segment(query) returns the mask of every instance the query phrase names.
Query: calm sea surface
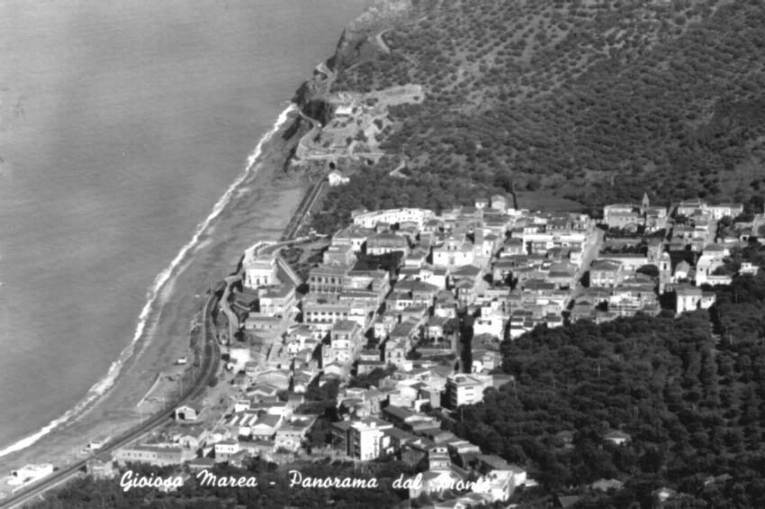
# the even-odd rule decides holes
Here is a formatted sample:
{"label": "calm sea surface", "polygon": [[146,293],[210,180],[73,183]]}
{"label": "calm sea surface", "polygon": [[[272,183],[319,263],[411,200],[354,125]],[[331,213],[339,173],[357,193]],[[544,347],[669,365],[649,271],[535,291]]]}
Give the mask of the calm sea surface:
{"label": "calm sea surface", "polygon": [[368,5],[370,0],[92,0],[51,2],[0,0],[0,213],[0,450],[47,425],[81,400],[133,337],[138,317],[154,278],[167,266],[243,168],[260,135],[268,131],[298,85],[318,62],[332,54],[342,28]]}

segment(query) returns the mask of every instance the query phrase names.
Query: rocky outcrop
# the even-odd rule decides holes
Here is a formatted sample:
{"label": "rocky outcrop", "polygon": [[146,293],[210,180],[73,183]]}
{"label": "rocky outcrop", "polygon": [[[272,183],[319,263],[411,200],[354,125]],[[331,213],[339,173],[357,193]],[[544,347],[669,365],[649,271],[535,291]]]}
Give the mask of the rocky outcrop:
{"label": "rocky outcrop", "polygon": [[[374,37],[411,13],[414,8],[413,0],[378,0],[363,14],[348,25],[341,35],[334,55],[315,69],[311,78],[303,83],[296,91],[292,100],[301,110],[303,115],[324,125],[328,123],[332,116],[332,107],[325,99],[331,87],[336,71],[365,58],[374,58],[379,49],[374,42]],[[283,136],[285,140],[297,140],[310,131],[310,126],[298,115],[292,125],[287,128]],[[287,172],[290,166],[289,161],[294,157],[295,147],[293,147],[289,158],[284,164]]]}
{"label": "rocky outcrop", "polygon": [[349,24],[343,32],[337,46],[334,58],[329,61],[333,69],[339,69],[363,58],[366,47],[369,43],[369,39],[378,33],[410,15],[414,7],[412,0],[377,0],[365,13]]}

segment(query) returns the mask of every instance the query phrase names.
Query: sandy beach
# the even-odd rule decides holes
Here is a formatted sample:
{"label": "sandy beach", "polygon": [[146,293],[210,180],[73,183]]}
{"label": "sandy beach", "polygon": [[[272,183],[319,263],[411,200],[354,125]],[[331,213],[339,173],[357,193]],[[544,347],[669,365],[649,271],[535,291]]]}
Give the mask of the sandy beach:
{"label": "sandy beach", "polygon": [[4,471],[29,463],[47,462],[57,466],[85,457],[83,450],[89,441],[117,435],[139,422],[142,417],[136,406],[155,382],[158,373],[171,370],[176,359],[188,354],[189,333],[195,318],[200,313],[208,290],[224,277],[234,271],[245,248],[261,240],[278,240],[308,187],[307,182],[284,176],[282,170],[288,147],[280,135],[291,123],[287,122],[262,148],[262,153],[247,177],[234,191],[231,200],[200,238],[201,242],[191,250],[165,286],[152,314],[147,335],[136,346],[136,354],[127,362],[112,389],[82,417],[76,421],[62,426],[27,448],[3,458]]}

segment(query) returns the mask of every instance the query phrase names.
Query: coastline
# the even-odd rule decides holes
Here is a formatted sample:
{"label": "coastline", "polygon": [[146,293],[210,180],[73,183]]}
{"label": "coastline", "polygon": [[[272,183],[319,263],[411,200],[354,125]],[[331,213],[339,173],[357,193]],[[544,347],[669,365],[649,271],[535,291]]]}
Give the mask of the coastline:
{"label": "coastline", "polygon": [[[300,84],[280,118],[289,113],[287,121],[263,135],[256,146],[261,148],[260,155],[253,157],[256,151],[247,158],[244,171],[215,205],[211,214],[194,232],[191,241],[183,247],[167,268],[158,274],[147,294],[146,305],[139,317],[134,337],[104,375],[76,406],[41,429],[36,430],[6,449],[39,435],[29,446],[0,456],[1,475],[26,464],[47,462],[59,467],[91,455],[84,450],[89,442],[116,436],[135,426],[157,410],[139,412],[136,405],[145,400],[157,380],[171,369],[177,359],[188,354],[191,331],[198,320],[207,291],[236,269],[245,249],[260,240],[278,240],[312,184],[304,172],[284,172],[295,145],[305,132],[305,125],[295,131],[293,125],[298,116],[296,105],[303,105],[314,96],[310,77]],[[336,58],[353,34],[364,31],[376,20],[389,17],[389,5],[408,5],[410,0],[371,0],[362,14],[345,26],[330,59]],[[228,195],[230,199],[217,211],[219,205]]]}
{"label": "coastline", "polygon": [[190,331],[204,301],[205,291],[234,270],[245,248],[260,240],[278,240],[308,188],[308,183],[294,177],[285,177],[280,173],[289,154],[290,144],[296,137],[284,141],[283,136],[297,115],[293,103],[282,115],[288,118],[262,138],[260,154],[254,153],[247,160],[245,173],[233,183],[206,221],[202,223],[192,239],[171,263],[165,278],[160,281],[166,270],[159,274],[147,301],[146,313],[141,314],[134,339],[120,357],[128,353],[119,373],[112,381],[109,373],[93,387],[109,383],[104,393],[70,421],[61,423],[30,445],[0,458],[4,470],[11,470],[29,463],[47,462],[59,466],[84,457],[83,451],[89,441],[116,435],[136,425],[149,414],[142,415],[135,406],[145,398],[159,374],[172,366],[175,360],[188,352]]}

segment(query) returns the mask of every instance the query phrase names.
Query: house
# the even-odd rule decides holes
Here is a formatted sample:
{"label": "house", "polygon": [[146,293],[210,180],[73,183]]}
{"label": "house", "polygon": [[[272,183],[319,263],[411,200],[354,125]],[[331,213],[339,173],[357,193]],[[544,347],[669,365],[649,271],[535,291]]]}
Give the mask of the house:
{"label": "house", "polygon": [[276,432],[280,425],[282,420],[280,416],[266,414],[257,419],[250,427],[250,435],[254,439],[267,441],[271,441],[274,439]]}
{"label": "house", "polygon": [[677,216],[689,217],[693,216],[697,212],[701,212],[706,209],[707,206],[706,203],[698,199],[694,199],[692,200],[687,200],[680,202],[675,211]]}
{"label": "house", "polygon": [[275,441],[275,448],[282,449],[295,452],[299,449],[303,441],[314,422],[315,418],[311,417],[307,417],[294,420],[281,426],[276,432]]}
{"label": "house", "polygon": [[453,374],[448,377],[446,386],[447,398],[453,410],[461,405],[474,404],[483,400],[483,394],[485,389],[493,386],[491,376],[474,374],[470,375],[460,374]]}
{"label": "house", "polygon": [[205,470],[211,470],[215,465],[215,459],[206,457],[202,457],[200,458],[196,458],[192,460],[188,463],[188,468],[192,473],[196,473]]}
{"label": "house", "polygon": [[475,335],[487,334],[497,338],[503,338],[505,326],[507,322],[506,316],[504,312],[500,310],[493,311],[493,312],[481,310],[481,316],[476,318],[473,326]]}
{"label": "house", "polygon": [[693,311],[699,309],[707,309],[714,304],[716,297],[714,292],[703,292],[700,288],[688,285],[675,285],[674,290],[676,298],[676,313],[680,313],[688,311]]}
{"label": "house", "polygon": [[448,469],[444,470],[430,470],[420,473],[415,477],[409,490],[409,497],[411,501],[424,494],[428,496],[437,496],[450,489],[455,486],[462,486],[461,481],[464,481],[463,477],[459,475],[453,470]]}
{"label": "house", "polygon": [[624,445],[631,440],[630,435],[619,430],[614,430],[609,432],[604,435],[604,440],[610,442],[615,445],[619,446]]}
{"label": "house", "polygon": [[759,267],[754,265],[750,262],[742,262],[739,271],[739,275],[751,275],[753,276],[757,274],[759,270]]}
{"label": "house", "polygon": [[247,392],[248,395],[253,397],[257,400],[262,400],[277,397],[279,390],[279,388],[266,382],[261,382],[251,387]]}
{"label": "house", "polygon": [[163,447],[147,445],[137,445],[120,449],[114,454],[114,458],[117,463],[122,466],[128,463],[143,463],[155,466],[179,465],[188,459],[193,455],[193,453],[183,449],[175,447]]}
{"label": "house", "polygon": [[174,418],[179,421],[190,422],[194,422],[198,420],[204,411],[204,406],[194,403],[189,403],[180,406],[175,409],[174,414]]}
{"label": "house", "polygon": [[87,461],[87,472],[95,479],[110,479],[114,477],[118,474],[118,469],[115,467],[113,455],[109,453],[101,453],[92,458]]}
{"label": "house", "polygon": [[209,435],[207,429],[201,426],[193,426],[184,429],[182,433],[178,437],[178,445],[193,450],[197,450],[201,447],[203,447]]}
{"label": "house", "polygon": [[364,461],[373,460],[378,458],[382,451],[382,439],[385,435],[384,430],[393,428],[393,425],[385,421],[374,418],[367,418],[352,423],[348,431],[349,449],[349,455]]}
{"label": "house", "polygon": [[277,388],[277,390],[287,390],[289,387],[291,376],[291,372],[286,369],[271,369],[262,372],[257,375],[256,380],[259,383],[267,383],[267,384]]}
{"label": "house", "polygon": [[[329,185],[333,187],[341,185],[346,184],[350,181],[349,177],[344,176],[341,172],[335,169],[335,170],[330,171],[327,177]],[[339,107],[337,115],[339,115],[340,109],[344,107]]]}
{"label": "house", "polygon": [[332,241],[332,245],[342,245],[346,244],[351,246],[354,253],[360,253],[368,237],[374,233],[373,230],[353,225],[352,225],[334,234]]}
{"label": "house", "polygon": [[597,490],[604,492],[607,492],[611,490],[618,491],[623,487],[624,483],[620,481],[615,479],[611,479],[607,480],[602,478],[601,480],[594,482],[591,486],[592,489]]}
{"label": "house", "polygon": [[716,220],[719,220],[725,217],[735,218],[742,214],[744,209],[743,205],[739,203],[721,203],[723,204],[711,205],[706,206],[706,212]]}
{"label": "house", "polygon": [[328,360],[326,354],[324,357],[326,363],[337,362],[341,364],[346,364],[354,361],[361,348],[361,333],[362,331],[357,322],[346,320],[341,320],[333,323],[330,333],[330,348],[332,358]]}
{"label": "house", "polygon": [[214,447],[216,461],[221,462],[228,461],[229,458],[240,451],[240,446],[238,440],[228,439],[216,443]]}
{"label": "house", "polygon": [[506,502],[517,487],[525,485],[527,480],[527,474],[525,470],[515,465],[508,465],[507,468],[490,470],[487,474],[479,479],[473,491],[486,494],[491,502]]}
{"label": "house", "polygon": [[681,260],[676,266],[672,278],[672,282],[677,282],[689,279],[692,273],[692,269],[689,263],[685,260]]}
{"label": "house", "polygon": [[663,487],[659,489],[652,492],[652,495],[656,500],[660,505],[665,502],[669,499],[675,496],[678,493],[674,490],[666,487]]}
{"label": "house", "polygon": [[503,212],[507,209],[507,200],[505,196],[499,195],[491,195],[491,208]]}
{"label": "house", "polygon": [[409,244],[407,238],[404,236],[393,233],[384,233],[386,232],[372,235],[366,240],[366,248],[367,254],[374,255],[382,255],[397,252],[403,252],[405,257],[409,252]]}
{"label": "house", "polygon": [[245,252],[244,258],[242,262],[242,266],[244,273],[244,279],[243,283],[246,288],[256,289],[262,286],[266,286],[278,284],[276,258],[271,255],[257,255],[257,246],[254,246]]}
{"label": "house", "polygon": [[389,209],[377,211],[363,211],[352,214],[354,224],[360,226],[367,228],[374,228],[378,223],[397,224],[404,222],[411,222],[415,223],[418,229],[421,229],[424,223],[429,220],[433,219],[434,215],[433,210],[412,208],[405,208],[401,209]]}
{"label": "house", "polygon": [[308,283],[310,292],[315,293],[339,293],[343,288],[345,279],[351,269],[351,266],[340,263],[335,263],[331,264],[323,264],[317,267],[312,268],[309,272]]}
{"label": "house", "polygon": [[630,230],[635,230],[638,226],[643,224],[644,220],[638,205],[632,204],[612,204],[604,207],[603,214],[604,217],[603,222],[610,228],[616,228]]}
{"label": "house", "polygon": [[591,264],[590,271],[590,287],[612,287],[618,285],[623,281],[624,277],[623,267],[621,263],[610,260],[596,260]]}
{"label": "house", "polygon": [[259,291],[258,305],[260,313],[267,316],[288,315],[295,311],[296,299],[295,286],[291,284],[287,284],[268,287]]}
{"label": "house", "polygon": [[434,247],[432,253],[433,261],[433,265],[437,267],[454,267],[472,264],[475,256],[472,242],[470,242],[464,235],[460,237],[451,236],[444,240],[442,246]]}

